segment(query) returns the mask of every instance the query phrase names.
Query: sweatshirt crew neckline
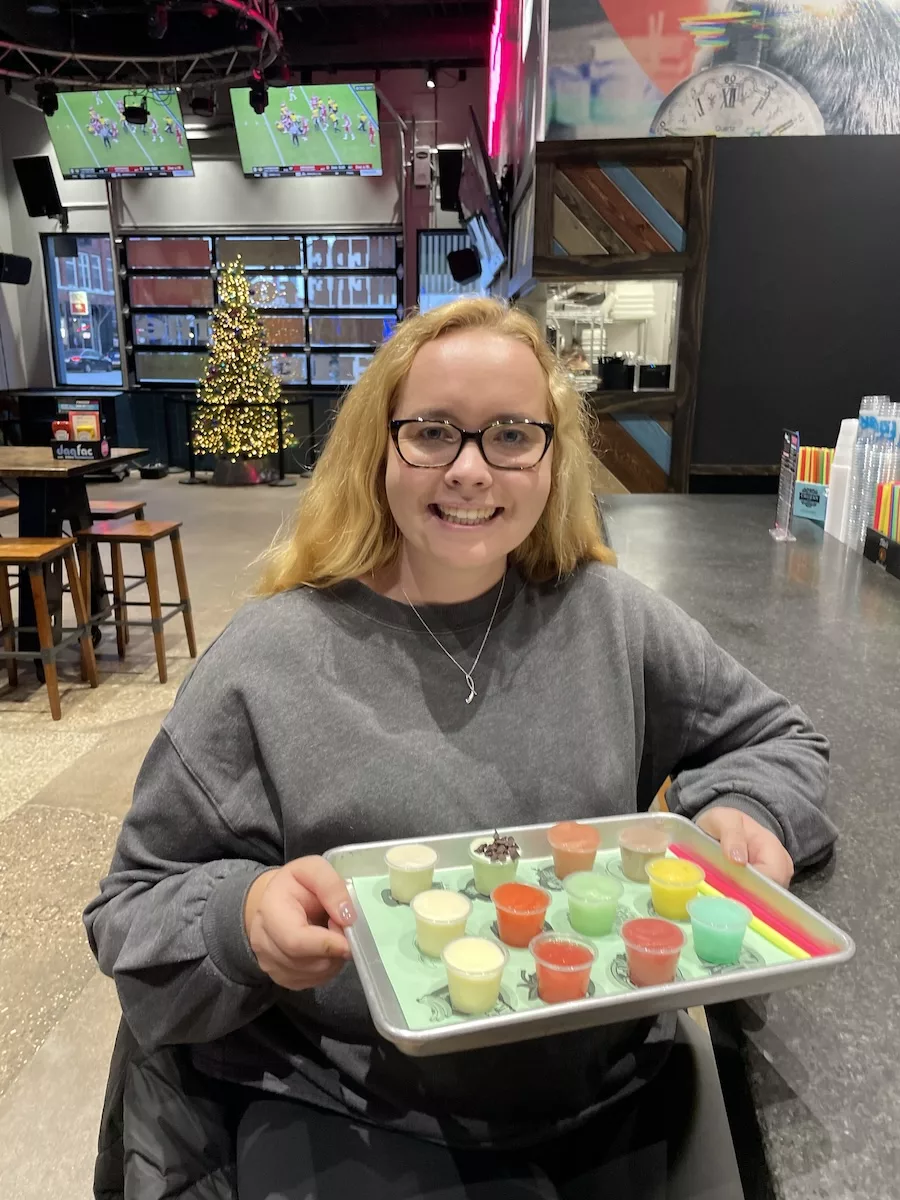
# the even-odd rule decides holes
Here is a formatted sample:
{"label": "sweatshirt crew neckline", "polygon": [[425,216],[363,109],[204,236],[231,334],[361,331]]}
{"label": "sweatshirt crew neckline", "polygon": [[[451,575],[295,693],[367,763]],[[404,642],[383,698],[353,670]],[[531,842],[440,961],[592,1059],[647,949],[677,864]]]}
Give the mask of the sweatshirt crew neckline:
{"label": "sweatshirt crew neckline", "polygon": [[502,585],[502,595],[497,612],[498,618],[510,608],[526,583],[517,565],[509,563],[506,577],[488,591],[470,600],[452,604],[417,604],[414,609],[403,601],[397,601],[384,596],[357,580],[347,580],[333,586],[327,591],[341,603],[373,621],[396,629],[427,634],[417,611],[433,632],[460,632],[480,626],[490,620]]}

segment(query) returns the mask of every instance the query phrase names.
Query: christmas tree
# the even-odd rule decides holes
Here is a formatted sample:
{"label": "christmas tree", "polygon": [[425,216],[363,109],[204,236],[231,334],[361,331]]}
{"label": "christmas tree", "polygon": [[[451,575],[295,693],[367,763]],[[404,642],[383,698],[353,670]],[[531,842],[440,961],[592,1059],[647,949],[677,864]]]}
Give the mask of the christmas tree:
{"label": "christmas tree", "polygon": [[194,444],[197,451],[233,461],[250,458],[257,459],[279,451],[279,440],[276,408],[271,406],[281,397],[280,381],[272,369],[269,349],[260,317],[252,303],[250,287],[239,257],[223,269],[218,280],[220,303],[212,315],[210,347],[206,369],[199,386],[200,404],[194,416]]}

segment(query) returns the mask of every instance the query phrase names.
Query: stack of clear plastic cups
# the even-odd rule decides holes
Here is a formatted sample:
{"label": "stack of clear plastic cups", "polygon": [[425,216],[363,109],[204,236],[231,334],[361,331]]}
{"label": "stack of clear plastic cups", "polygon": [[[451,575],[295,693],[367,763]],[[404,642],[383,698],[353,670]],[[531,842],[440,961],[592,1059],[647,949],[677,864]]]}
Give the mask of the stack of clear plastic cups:
{"label": "stack of clear plastic cups", "polygon": [[888,396],[866,396],[861,402],[854,459],[849,488],[849,510],[846,541],[851,548],[861,551],[864,543],[866,531],[873,523],[875,502],[878,484],[895,478],[900,467],[900,420],[900,407],[892,402]]}

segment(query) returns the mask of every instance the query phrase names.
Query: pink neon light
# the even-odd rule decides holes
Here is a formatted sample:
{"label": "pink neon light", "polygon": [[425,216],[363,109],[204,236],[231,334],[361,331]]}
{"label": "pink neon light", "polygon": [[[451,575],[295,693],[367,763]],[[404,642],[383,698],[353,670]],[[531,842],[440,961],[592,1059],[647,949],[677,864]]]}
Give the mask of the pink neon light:
{"label": "pink neon light", "polygon": [[490,36],[489,53],[488,103],[487,107],[488,121],[487,141],[489,154],[493,157],[500,153],[501,145],[502,118],[509,92],[513,74],[513,55],[516,46],[505,37],[508,20],[516,0],[496,0]]}

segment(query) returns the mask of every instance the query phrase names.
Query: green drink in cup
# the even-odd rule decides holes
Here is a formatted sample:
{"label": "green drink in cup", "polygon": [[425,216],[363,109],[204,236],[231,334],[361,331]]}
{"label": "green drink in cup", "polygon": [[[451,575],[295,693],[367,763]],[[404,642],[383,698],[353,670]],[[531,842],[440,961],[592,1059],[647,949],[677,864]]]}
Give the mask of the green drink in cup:
{"label": "green drink in cup", "polygon": [[495,831],[493,838],[478,837],[471,842],[469,849],[469,856],[473,871],[476,891],[485,896],[489,896],[495,888],[516,878],[520,852],[518,844],[512,836],[501,836]]}
{"label": "green drink in cup", "polygon": [[751,911],[741,903],[728,898],[701,895],[690,901],[687,906],[691,922],[695,952],[702,961],[717,965],[731,965],[739,961],[745,935],[752,916]]}
{"label": "green drink in cup", "polygon": [[563,882],[568,899],[569,917],[573,929],[582,934],[591,937],[605,936],[613,931],[618,903],[624,890],[622,884],[612,878],[585,871],[567,875]]}

